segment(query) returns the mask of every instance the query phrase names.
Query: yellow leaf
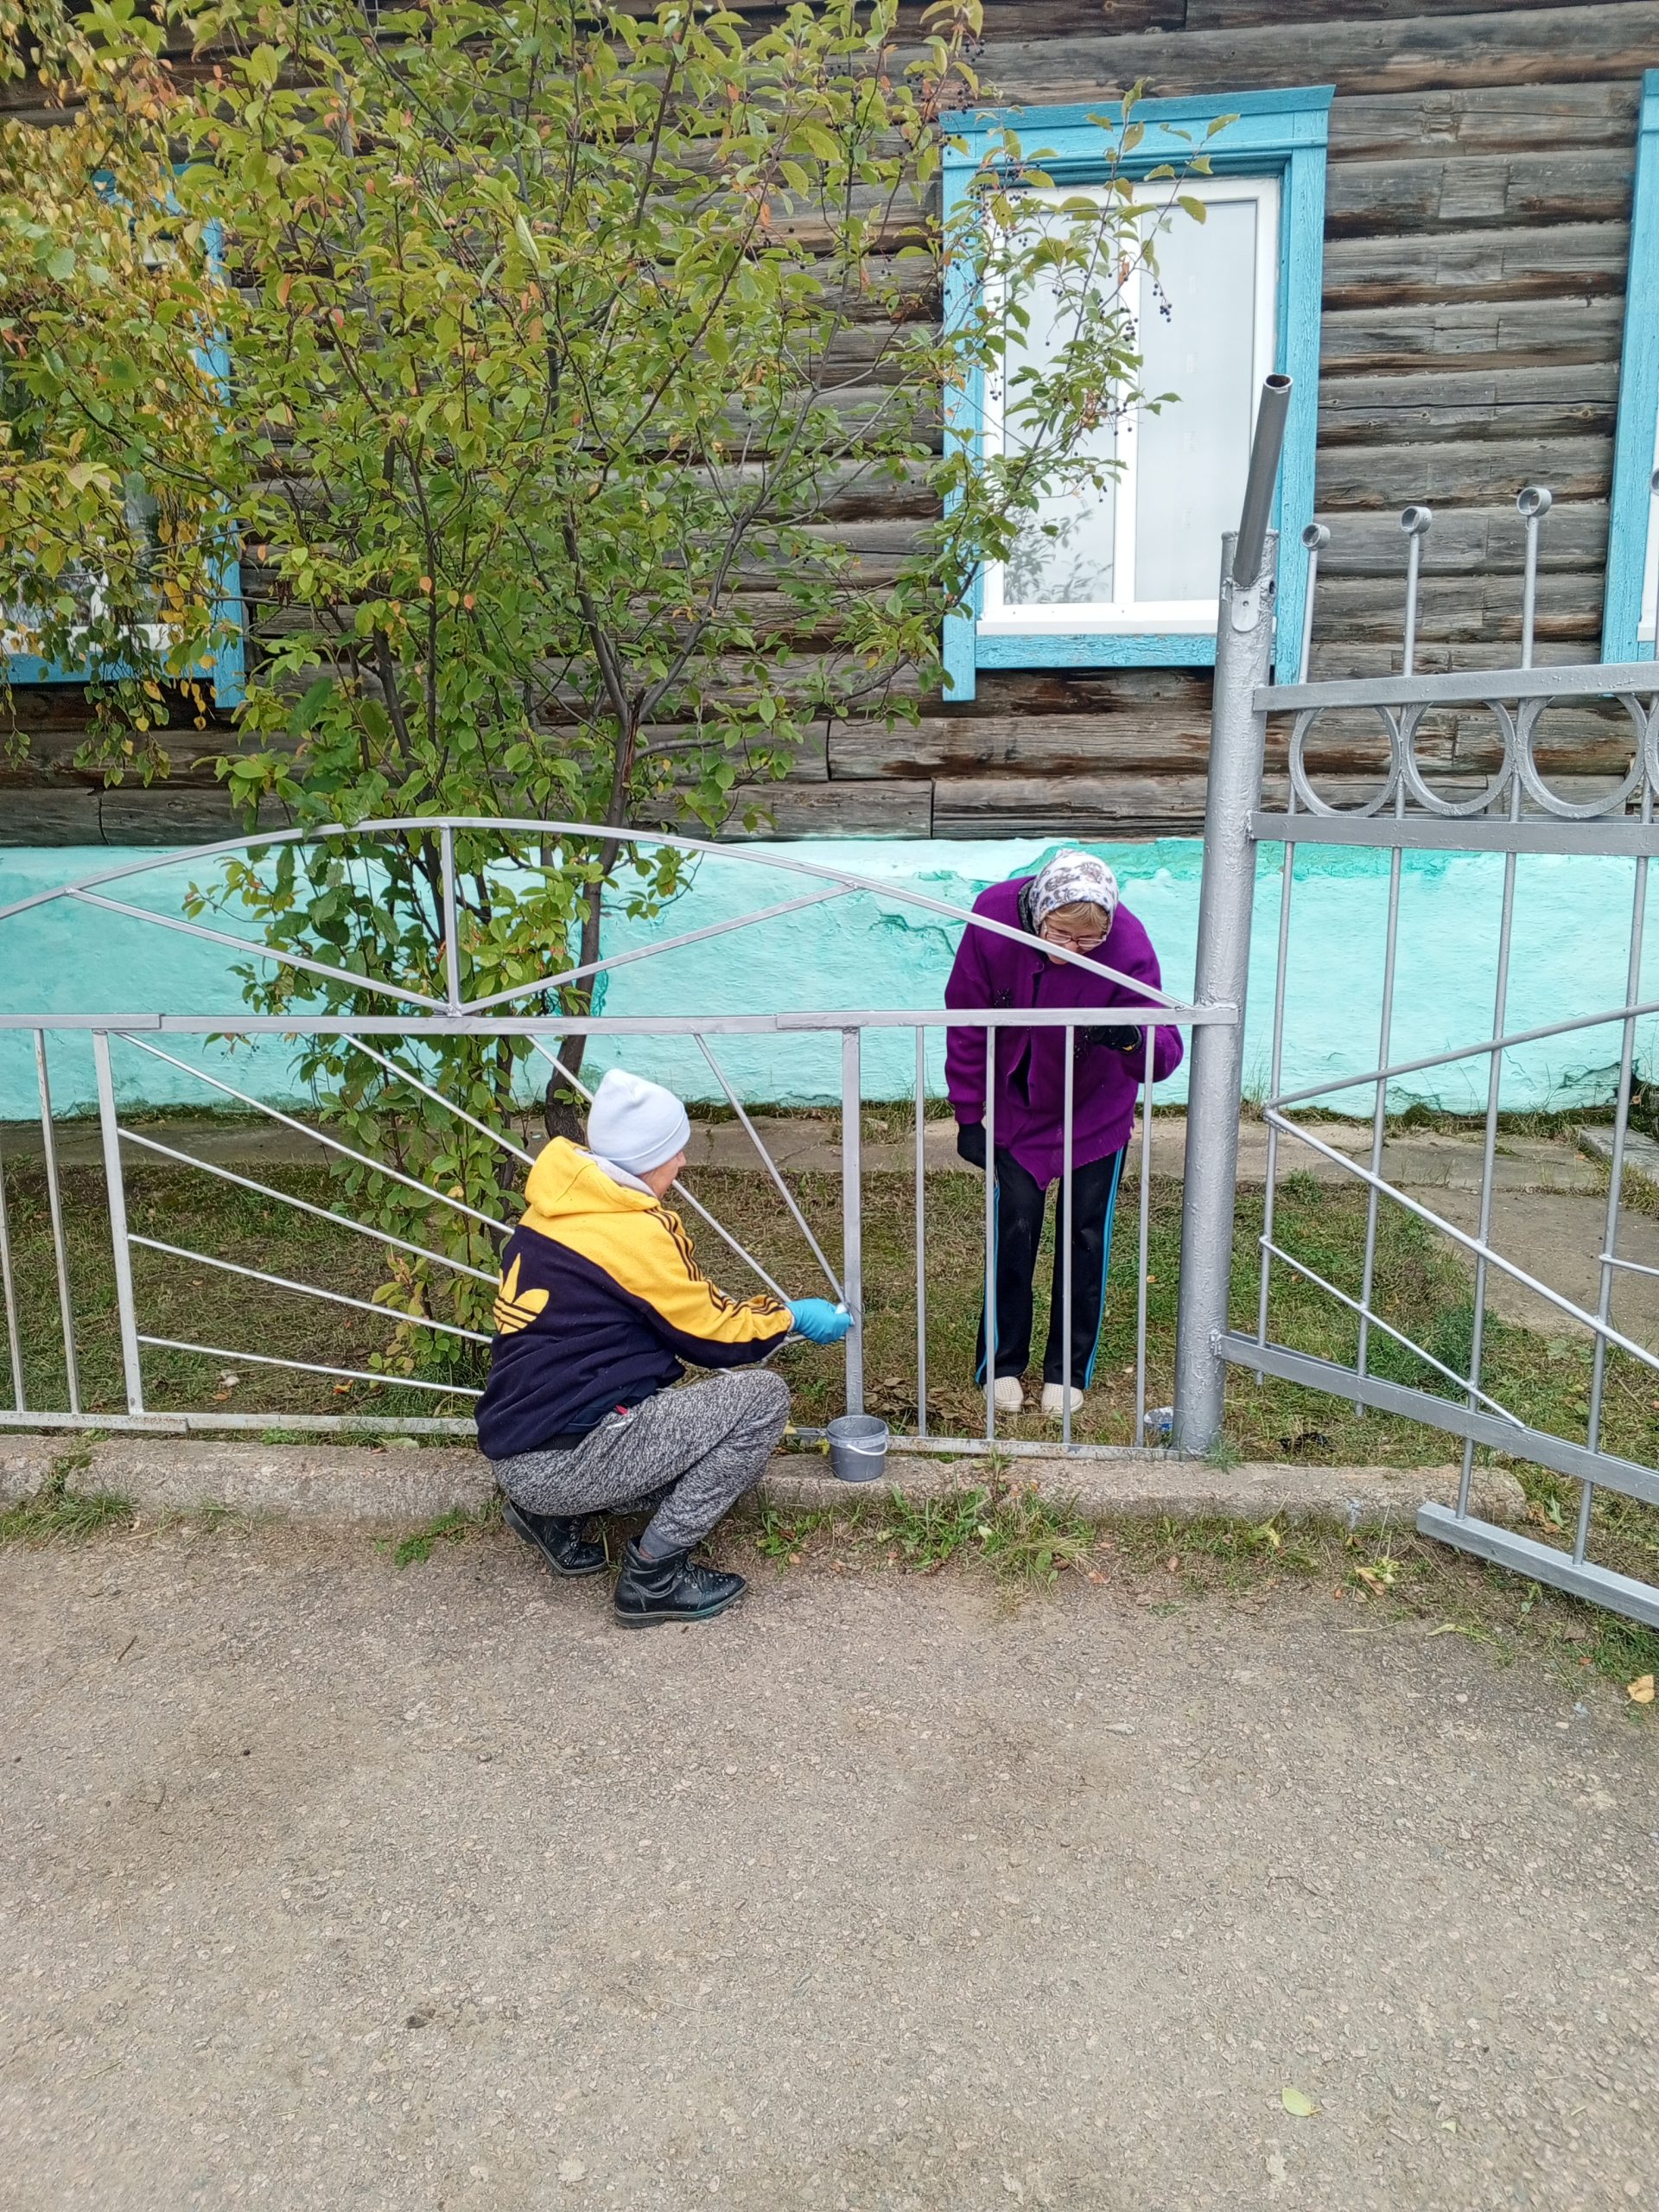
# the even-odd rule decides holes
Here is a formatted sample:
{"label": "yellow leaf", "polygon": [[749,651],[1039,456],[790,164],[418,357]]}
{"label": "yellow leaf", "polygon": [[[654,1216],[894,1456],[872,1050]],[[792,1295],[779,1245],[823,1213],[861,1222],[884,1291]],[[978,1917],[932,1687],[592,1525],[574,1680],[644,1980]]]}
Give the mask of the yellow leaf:
{"label": "yellow leaf", "polygon": [[1656,1675],[1649,1672],[1627,1684],[1627,1695],[1631,1701],[1640,1704],[1652,1704],[1656,1697]]}
{"label": "yellow leaf", "polygon": [[1281,2098],[1283,2107],[1287,2113],[1300,2118],[1315,2117],[1320,2109],[1305,2092],[1295,2087],[1287,2086],[1281,2088]]}

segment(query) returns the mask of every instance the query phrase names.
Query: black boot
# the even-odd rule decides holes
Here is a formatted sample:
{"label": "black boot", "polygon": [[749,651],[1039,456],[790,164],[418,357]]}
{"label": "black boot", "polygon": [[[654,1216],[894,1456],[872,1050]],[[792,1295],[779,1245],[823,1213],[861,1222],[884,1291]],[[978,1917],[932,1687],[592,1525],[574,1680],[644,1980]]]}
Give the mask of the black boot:
{"label": "black boot", "polygon": [[644,1557],[635,1542],[629,1541],[614,1592],[614,1607],[619,1624],[629,1627],[708,1619],[723,1611],[742,1595],[747,1586],[744,1578],[693,1561],[686,1550],[654,1560]]}
{"label": "black boot", "polygon": [[586,1539],[587,1516],[568,1517],[536,1514],[504,1497],[503,1516],[505,1526],[537,1549],[556,1575],[575,1580],[603,1572],[608,1561],[603,1544]]}

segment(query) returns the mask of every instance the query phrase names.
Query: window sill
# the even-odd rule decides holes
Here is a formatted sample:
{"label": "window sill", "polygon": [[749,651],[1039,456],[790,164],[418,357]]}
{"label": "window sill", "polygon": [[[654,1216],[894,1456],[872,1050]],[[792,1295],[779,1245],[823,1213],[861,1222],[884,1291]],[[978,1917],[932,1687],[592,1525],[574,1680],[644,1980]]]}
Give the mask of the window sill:
{"label": "window sill", "polygon": [[990,632],[979,630],[974,658],[979,670],[1014,669],[1017,670],[1213,665],[1217,646],[1213,629],[1206,632]]}

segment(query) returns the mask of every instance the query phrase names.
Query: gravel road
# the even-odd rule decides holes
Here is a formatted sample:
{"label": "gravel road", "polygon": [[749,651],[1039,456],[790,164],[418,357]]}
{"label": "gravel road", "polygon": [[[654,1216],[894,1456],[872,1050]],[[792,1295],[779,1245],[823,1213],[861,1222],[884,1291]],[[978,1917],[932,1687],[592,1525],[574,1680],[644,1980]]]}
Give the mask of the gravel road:
{"label": "gravel road", "polygon": [[957,2212],[960,2207],[1431,2209],[1658,2206],[1659,1732],[1605,1686],[1332,1601],[1325,1586],[1158,1608],[1079,1581],[1009,1613],[977,1580],[762,1569],[747,1605],[717,1625],[627,1637],[611,1627],[601,1587],[558,1588],[505,1536],[480,1539],[398,1574],[364,1535],[179,1531],[0,1555],[0,2204],[20,2211],[178,2212],[178,2208],[755,2208],[755,2212]]}

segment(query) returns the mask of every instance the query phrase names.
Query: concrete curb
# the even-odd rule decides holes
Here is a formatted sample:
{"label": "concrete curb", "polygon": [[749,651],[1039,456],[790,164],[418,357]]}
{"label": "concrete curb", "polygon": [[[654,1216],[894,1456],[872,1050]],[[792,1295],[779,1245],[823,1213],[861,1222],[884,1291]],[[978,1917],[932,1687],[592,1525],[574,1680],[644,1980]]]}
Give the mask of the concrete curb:
{"label": "concrete curb", "polygon": [[[61,1465],[75,1491],[118,1492],[146,1516],[223,1507],[250,1515],[320,1522],[363,1522],[409,1528],[456,1508],[477,1509],[495,1490],[488,1464],[472,1449],[296,1446],[124,1435],[94,1441],[24,1435],[0,1441],[0,1505],[30,1496]],[[1411,1525],[1421,1502],[1455,1502],[1455,1468],[1318,1467],[1246,1463],[1227,1470],[1178,1459],[1069,1460],[1021,1459],[1006,1478],[1051,1498],[1074,1500],[1092,1520],[1289,1519],[1360,1529]],[[987,1479],[986,1462],[970,1458],[894,1457],[884,1483],[863,1486],[838,1483],[812,1454],[774,1458],[762,1486],[763,1496],[781,1508],[820,1509],[898,1491],[918,1498]],[[1472,1505],[1483,1518],[1508,1524],[1522,1518],[1525,1501],[1518,1481],[1501,1471],[1477,1470]]]}

